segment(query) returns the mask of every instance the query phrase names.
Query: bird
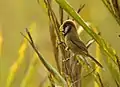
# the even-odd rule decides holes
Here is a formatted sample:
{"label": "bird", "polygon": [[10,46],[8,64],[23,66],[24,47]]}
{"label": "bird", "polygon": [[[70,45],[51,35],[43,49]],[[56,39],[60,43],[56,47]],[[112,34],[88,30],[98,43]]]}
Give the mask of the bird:
{"label": "bird", "polygon": [[77,28],[75,22],[72,20],[67,20],[62,24],[63,30],[62,29],[63,35],[65,39],[65,43],[67,47],[68,49],[69,47],[69,51],[70,50],[76,55],[80,55],[86,57],[88,57],[96,63],[99,67],[103,68],[102,64],[97,61],[94,57],[89,54],[88,49],[85,44],[81,41],[77,32]]}

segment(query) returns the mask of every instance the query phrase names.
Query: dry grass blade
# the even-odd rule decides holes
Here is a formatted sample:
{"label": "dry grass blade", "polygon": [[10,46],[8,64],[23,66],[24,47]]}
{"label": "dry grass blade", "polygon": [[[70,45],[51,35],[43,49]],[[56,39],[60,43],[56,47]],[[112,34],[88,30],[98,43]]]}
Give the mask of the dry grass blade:
{"label": "dry grass blade", "polygon": [[[61,44],[57,45],[57,47],[61,48],[59,50],[60,53],[61,51],[62,58],[61,57],[57,57],[57,58],[61,58],[62,60],[61,67],[62,65],[62,67],[60,71],[60,72],[64,73],[62,74],[68,83],[68,85],[72,83],[75,83],[73,84],[74,86],[75,87],[80,87],[81,82],[79,81],[82,81],[77,79],[80,79],[81,75],[80,72],[81,74],[81,66],[76,59],[77,58],[72,57],[71,59],[70,54],[69,52],[65,50],[66,47],[63,43],[62,45],[63,42],[64,44],[64,39],[60,31],[60,25],[61,23],[62,25],[63,19],[63,10],[60,6],[59,8],[60,20],[60,24],[59,23],[55,14],[53,10],[50,2],[48,1],[50,0],[44,0],[44,4],[45,3],[48,10],[48,15],[50,23],[50,32],[51,36],[56,35],[56,38],[58,41],[57,40],[56,44],[61,43]],[[55,37],[50,39],[52,40],[53,44],[54,42],[53,46],[55,49],[55,41]],[[70,58],[70,60],[66,60],[69,58]],[[57,62],[61,62],[61,61],[57,61]],[[53,33],[54,32],[56,33]]]}
{"label": "dry grass blade", "polygon": [[51,84],[51,87],[55,87],[55,83],[51,74],[48,76],[48,77]]}
{"label": "dry grass blade", "polygon": [[44,87],[44,85],[47,79],[48,79],[47,75],[46,77],[44,77],[42,81],[40,83],[38,87]]}
{"label": "dry grass blade", "polygon": [[104,87],[102,80],[99,73],[97,72],[96,74],[98,78],[99,82],[101,86],[99,87]]}
{"label": "dry grass blade", "polygon": [[[81,5],[80,5],[79,9],[77,11],[78,14],[82,11],[85,6],[85,4]],[[68,20],[69,18],[69,14],[67,18]],[[73,20],[74,20],[74,19],[73,18]]]}
{"label": "dry grass blade", "polygon": [[[54,12],[51,7],[50,2],[49,4],[49,0],[46,1],[46,0],[45,1],[46,5],[46,6],[48,9],[48,14],[50,22],[56,34],[57,40],[58,40],[56,44],[60,43],[64,43],[64,41],[60,33],[60,29],[59,31],[60,25]],[[61,44],[57,47],[60,47],[60,50],[62,54],[62,60],[66,60],[66,58],[68,58],[66,54],[67,54],[65,50],[65,48],[64,44]],[[70,67],[65,65],[68,65],[63,62],[62,63],[62,72],[66,74],[68,74],[67,69],[65,68]]]}
{"label": "dry grass blade", "polygon": [[81,79],[83,79],[92,74],[97,70],[95,69],[94,69],[86,75],[82,77],[84,78]]}
{"label": "dry grass blade", "polygon": [[[117,61],[116,62],[117,58],[119,58],[117,55],[116,57],[117,53],[116,52],[111,46],[108,42],[107,43],[105,39],[104,41],[104,38],[98,35],[87,25],[86,24],[84,20],[82,18],[74,9],[66,0],[54,0],[70,15],[72,17],[73,17],[76,22],[81,25],[84,29],[91,37],[95,39],[95,40],[99,45],[100,47],[107,56],[108,56],[110,60],[109,64],[106,60],[107,63],[106,64],[109,69],[111,72],[111,74],[115,80],[116,79],[119,83],[120,81],[119,68],[118,64],[119,65]],[[115,69],[112,65],[111,67],[111,64],[115,65],[116,68]],[[119,20],[116,22],[120,23]],[[101,1],[106,1],[104,0],[103,0]],[[107,1],[109,0],[105,0]]]}
{"label": "dry grass blade", "polygon": [[96,40],[92,39],[88,41],[86,45],[87,48],[89,48],[95,41]]}
{"label": "dry grass blade", "polygon": [[120,7],[118,1],[119,0],[102,0],[102,1],[107,8],[115,19],[120,26]]}
{"label": "dry grass blade", "polygon": [[[49,22],[49,29],[52,43],[53,47],[54,55],[56,62],[57,67],[59,71],[59,73],[61,73],[60,70],[61,69],[60,66],[59,58],[58,57],[59,53],[58,50],[59,52],[57,45],[56,47],[56,42],[57,40],[54,26],[51,20]],[[50,5],[51,7],[51,2],[49,1],[50,2],[45,1],[43,2],[46,4],[47,10],[48,8]],[[48,15],[50,15],[50,11],[48,10]],[[49,5],[48,7],[48,3],[49,3]]]}
{"label": "dry grass blade", "polygon": [[78,8],[77,13],[80,13],[81,11],[85,6],[85,4],[81,5],[80,4],[79,10]]}
{"label": "dry grass blade", "polygon": [[104,51],[115,63],[117,66],[116,61],[116,56],[114,56],[118,54],[116,52],[110,45],[110,44],[105,41],[104,38],[103,38],[99,36],[87,25],[86,24],[85,22],[79,14],[77,14],[77,13],[73,8],[67,1],[63,0],[56,0],[56,1],[60,6],[64,8],[64,10],[76,20],[84,29],[90,36],[91,34],[91,37],[95,39],[95,40]]}
{"label": "dry grass blade", "polygon": [[0,58],[2,54],[2,50],[3,40],[2,32],[0,30]]}
{"label": "dry grass blade", "polygon": [[38,50],[35,45],[30,33],[27,28],[26,31],[26,32],[28,36],[28,38],[24,35],[22,34],[28,41],[29,42],[36,53],[41,61],[49,72],[53,75],[56,80],[62,85],[66,86],[66,82],[63,78],[51,65],[43,58]]}
{"label": "dry grass blade", "polygon": [[115,57],[116,55],[116,60],[118,65],[119,71],[120,73],[120,59],[116,54]]}
{"label": "dry grass blade", "polygon": [[[77,79],[80,79],[81,75],[80,72],[81,74],[81,64],[78,64],[78,60],[77,62],[76,58],[73,57],[72,59],[67,51],[65,51],[65,49],[64,45],[61,44],[60,47],[63,57],[62,61],[63,60],[67,60],[67,58],[70,58],[70,62],[69,60],[64,62],[62,62],[62,72],[64,73],[64,77],[65,77],[68,83],[70,83],[68,80],[68,77],[70,77],[71,81],[71,83],[74,83],[73,86],[74,87],[80,87],[81,83],[80,80]],[[57,29],[55,28],[59,29],[59,26],[56,27],[57,23],[56,25],[56,21],[53,20],[56,20],[57,20],[55,15],[52,9],[51,8],[50,6],[49,8],[49,13],[50,11],[49,15],[51,22],[53,21],[53,26],[56,26],[53,28]],[[58,33],[56,29],[56,34],[58,35],[55,35],[61,38],[62,37],[59,33],[61,32],[59,30]],[[62,38],[63,40],[64,42],[64,38]],[[62,13],[61,15],[63,16]],[[71,61],[71,66],[70,64]],[[75,82],[76,81],[78,82]]]}
{"label": "dry grass blade", "polygon": [[70,60],[71,64],[69,69],[72,71],[70,71],[70,75],[72,86],[73,87],[81,87],[81,83],[82,79],[81,77],[82,65],[83,64],[79,63],[79,60],[77,60],[76,56],[73,56],[73,58],[72,56]]}
{"label": "dry grass blade", "polygon": [[112,0],[113,7],[115,11],[115,15],[116,13],[119,18],[120,16],[120,9],[119,5],[118,0]]}
{"label": "dry grass blade", "polygon": [[36,66],[38,62],[38,59],[35,52],[33,55],[33,59],[32,57],[31,62],[27,71],[24,78],[23,79],[20,85],[20,87],[27,87],[31,85],[29,84],[31,81],[33,77],[33,75],[35,72],[36,71],[35,66]]}
{"label": "dry grass blade", "polygon": [[63,15],[64,17],[63,12],[63,7],[62,9],[59,5],[59,10],[60,22],[62,26],[63,22],[63,17],[64,19]]}
{"label": "dry grass blade", "polygon": [[49,24],[49,28],[51,39],[52,42],[54,55],[57,67],[57,68],[59,72],[60,73],[61,73],[60,70],[61,70],[60,66],[59,57],[58,58],[59,53],[58,46],[57,48],[56,43],[57,39],[55,33],[54,28],[51,23],[51,21]]}
{"label": "dry grass blade", "polygon": [[19,49],[19,57],[18,58],[10,68],[10,69],[7,79],[6,87],[11,87],[14,83],[17,73],[17,72],[20,68],[20,67],[24,60],[25,52],[27,48],[28,44],[27,46],[27,42],[26,39],[24,39]]}
{"label": "dry grass blade", "polygon": [[120,87],[120,85],[116,79],[115,82],[117,86],[118,87]]}

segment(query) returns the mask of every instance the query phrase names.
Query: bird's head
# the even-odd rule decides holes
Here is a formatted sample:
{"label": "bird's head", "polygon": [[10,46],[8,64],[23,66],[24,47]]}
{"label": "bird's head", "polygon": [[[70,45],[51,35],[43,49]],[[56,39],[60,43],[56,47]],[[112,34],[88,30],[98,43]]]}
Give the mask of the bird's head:
{"label": "bird's head", "polygon": [[76,31],[76,26],[74,22],[75,21],[70,20],[66,20],[63,24],[63,31],[62,32],[64,33],[64,37],[65,36],[70,33]]}

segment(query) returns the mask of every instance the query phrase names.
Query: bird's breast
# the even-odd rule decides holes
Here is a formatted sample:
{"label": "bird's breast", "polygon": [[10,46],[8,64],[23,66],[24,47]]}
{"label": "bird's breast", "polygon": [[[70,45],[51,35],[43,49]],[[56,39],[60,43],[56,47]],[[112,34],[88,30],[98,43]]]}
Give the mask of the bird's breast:
{"label": "bird's breast", "polygon": [[69,36],[66,36],[65,41],[66,44],[71,51],[75,54],[83,54],[83,50],[77,47],[79,46],[76,45],[71,41]]}

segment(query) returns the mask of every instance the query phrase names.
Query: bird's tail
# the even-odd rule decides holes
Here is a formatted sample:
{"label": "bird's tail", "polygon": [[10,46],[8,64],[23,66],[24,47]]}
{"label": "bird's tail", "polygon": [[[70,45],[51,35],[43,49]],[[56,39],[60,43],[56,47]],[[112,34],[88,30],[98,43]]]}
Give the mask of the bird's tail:
{"label": "bird's tail", "polygon": [[89,54],[86,55],[91,58],[99,67],[103,68],[102,64],[101,64],[93,57]]}

